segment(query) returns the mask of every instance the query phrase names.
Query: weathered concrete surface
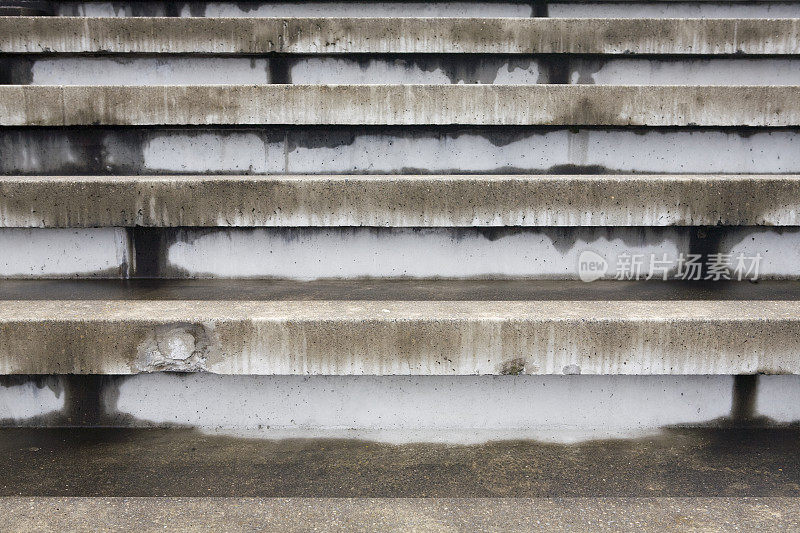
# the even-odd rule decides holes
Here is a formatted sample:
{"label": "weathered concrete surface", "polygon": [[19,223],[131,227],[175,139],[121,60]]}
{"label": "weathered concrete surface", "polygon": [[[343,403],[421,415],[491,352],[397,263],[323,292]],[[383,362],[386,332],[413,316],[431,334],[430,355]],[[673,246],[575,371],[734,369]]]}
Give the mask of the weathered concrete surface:
{"label": "weathered concrete surface", "polygon": [[475,18],[242,18],[160,18],[0,17],[0,53],[203,53],[260,54],[273,52],[292,53],[495,53],[522,54],[545,53],[622,54],[754,54],[787,55],[800,53],[800,19],[576,19],[520,18],[481,19]]}
{"label": "weathered concrete surface", "polygon": [[[596,440],[571,445],[527,440],[489,442],[477,445],[455,445],[424,443],[393,445],[353,439],[265,439],[209,434],[187,428],[149,429],[98,428],[54,429],[0,429],[0,450],[4,459],[0,490],[2,496],[110,497],[161,496],[186,497],[473,497],[800,497],[800,438],[797,427],[780,426],[771,428],[668,428],[658,434],[630,440]],[[465,399],[464,408],[476,402]]]}
{"label": "weathered concrete surface", "polygon": [[673,301],[541,300],[506,301],[324,300],[311,301],[283,300],[90,300],[5,300],[0,311],[0,374],[125,374],[155,371],[206,371],[224,374],[427,375],[498,374],[707,374],[800,373],[800,303],[796,300]]}
{"label": "weathered concrete surface", "polygon": [[133,125],[291,124],[305,125],[553,125],[660,126],[800,126],[800,86],[607,86],[573,85],[494,86],[484,85],[286,85],[242,86],[213,85],[205,86],[0,86],[0,126]]}
{"label": "weathered concrete surface", "polygon": [[273,499],[241,498],[53,498],[0,498],[0,510],[9,529],[20,532],[107,531],[132,531],[153,532],[179,528],[186,531],[245,531],[304,532],[316,530],[323,524],[326,531],[360,532],[383,531],[416,531],[447,532],[475,530],[488,531],[557,531],[590,532],[629,530],[643,532],[683,532],[688,528],[721,532],[748,530],[792,530],[800,528],[799,498],[671,498],[449,499],[435,498],[413,499],[387,498],[379,499],[303,498]]}
{"label": "weathered concrete surface", "polygon": [[0,227],[207,226],[380,226],[402,227],[497,226],[655,226],[686,225],[758,225],[791,226],[800,224],[800,175],[696,175],[606,176],[576,175],[548,176],[457,175],[291,176],[202,176],[18,176],[0,177]]}

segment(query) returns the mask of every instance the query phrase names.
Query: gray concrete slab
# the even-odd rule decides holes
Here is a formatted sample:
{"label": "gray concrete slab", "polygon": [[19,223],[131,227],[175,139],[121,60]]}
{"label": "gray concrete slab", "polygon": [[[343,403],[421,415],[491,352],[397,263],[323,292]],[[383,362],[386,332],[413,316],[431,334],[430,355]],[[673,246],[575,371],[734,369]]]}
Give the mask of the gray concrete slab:
{"label": "gray concrete slab", "polygon": [[0,479],[0,496],[183,497],[344,497],[369,498],[422,497],[444,498],[505,497],[550,498],[573,497],[610,498],[629,497],[800,497],[799,435],[796,427],[756,428],[675,428],[653,436],[627,440],[595,440],[571,445],[525,440],[500,441],[469,445],[419,443],[394,445],[354,439],[301,439],[272,440],[204,433],[193,429],[174,428],[168,429],[0,429],[3,475]]}
{"label": "gray concrete slab", "polygon": [[255,125],[278,124],[310,125],[490,125],[687,126],[753,126],[776,127],[800,125],[800,86],[614,86],[580,85],[257,85],[141,86],[18,86],[0,86],[0,126],[193,125]]}
{"label": "gray concrete slab", "polygon": [[800,527],[797,498],[588,498],[530,499],[525,498],[471,499],[430,498],[420,499],[386,498],[353,499],[331,498],[287,498],[283,499],[239,498],[33,498],[0,498],[0,509],[7,527],[19,532],[106,531],[248,531],[303,532],[319,530],[356,532],[385,531],[575,531],[579,532],[618,531],[654,532],[772,530],[794,530]]}
{"label": "gray concrete slab", "polygon": [[213,226],[361,226],[404,227],[495,226],[647,226],[702,225],[752,225],[791,226],[800,224],[800,175],[603,175],[521,176],[483,175],[269,176],[194,176],[0,176],[0,227]]}
{"label": "gray concrete slab", "polygon": [[205,371],[223,374],[424,375],[499,374],[724,374],[800,373],[800,303],[796,300],[640,300],[574,299],[474,300],[464,291],[457,300],[415,299],[330,299],[322,295],[317,300],[267,299],[181,300],[178,291],[175,299],[5,300],[0,311],[0,371],[4,374],[126,374],[157,371]]}
{"label": "gray concrete slab", "polygon": [[468,53],[518,54],[545,53],[617,54],[748,54],[789,55],[800,54],[800,22],[796,19],[660,19],[434,18],[168,18],[0,17],[0,53],[152,53],[259,54],[274,52],[315,54],[328,53]]}

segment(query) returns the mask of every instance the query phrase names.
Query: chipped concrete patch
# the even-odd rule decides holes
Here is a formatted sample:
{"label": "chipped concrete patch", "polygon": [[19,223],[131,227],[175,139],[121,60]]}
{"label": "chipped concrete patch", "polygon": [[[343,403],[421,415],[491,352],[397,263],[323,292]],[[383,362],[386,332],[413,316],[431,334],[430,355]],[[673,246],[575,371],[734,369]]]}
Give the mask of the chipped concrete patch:
{"label": "chipped concrete patch", "polygon": [[138,371],[145,372],[198,372],[206,370],[208,355],[215,349],[213,345],[214,329],[213,323],[207,324],[164,324],[156,325],[148,336],[138,347],[138,358],[135,364]]}

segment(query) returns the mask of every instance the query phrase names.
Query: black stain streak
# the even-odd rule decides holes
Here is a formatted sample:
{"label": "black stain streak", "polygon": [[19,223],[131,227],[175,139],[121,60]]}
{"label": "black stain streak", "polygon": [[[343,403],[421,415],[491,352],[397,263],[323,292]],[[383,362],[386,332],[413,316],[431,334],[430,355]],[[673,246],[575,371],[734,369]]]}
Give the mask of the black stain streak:
{"label": "black stain streak", "polygon": [[161,278],[166,272],[166,254],[168,235],[164,228],[144,227],[133,227],[127,229],[133,263],[129,268],[129,276],[133,278]]}
{"label": "black stain streak", "polygon": [[283,56],[279,56],[270,56],[268,60],[269,82],[272,84],[291,84],[291,70],[288,57]]}
{"label": "black stain streak", "polygon": [[733,399],[730,417],[732,425],[747,425],[753,422],[756,417],[755,407],[757,395],[758,375],[738,375],[734,376],[733,391]]}
{"label": "black stain streak", "polygon": [[689,254],[698,255],[700,263],[700,279],[705,279],[709,269],[710,255],[721,253],[720,246],[728,228],[721,226],[704,226],[694,228],[691,233],[689,247]]}
{"label": "black stain streak", "polygon": [[0,419],[0,427],[12,427],[16,426],[39,427],[121,427],[135,423],[133,417],[115,412],[120,381],[129,377],[116,375],[77,375],[71,374],[56,376],[30,375],[0,376],[0,386],[5,387],[19,386],[30,382],[40,389],[47,387],[54,391],[57,397],[64,395],[64,408],[59,411],[20,420],[10,418]]}
{"label": "black stain streak", "polygon": [[532,11],[532,17],[540,18],[541,17],[549,17],[548,6],[548,0],[535,0],[531,3]]}

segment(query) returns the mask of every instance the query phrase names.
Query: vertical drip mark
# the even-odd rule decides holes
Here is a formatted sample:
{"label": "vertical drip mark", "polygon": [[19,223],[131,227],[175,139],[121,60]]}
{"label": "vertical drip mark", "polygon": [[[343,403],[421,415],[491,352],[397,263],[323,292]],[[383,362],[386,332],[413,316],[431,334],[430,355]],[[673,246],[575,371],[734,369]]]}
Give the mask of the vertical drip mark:
{"label": "vertical drip mark", "polygon": [[548,11],[548,0],[535,0],[531,3],[532,11],[532,17],[537,18],[545,18],[549,16]]}
{"label": "vertical drip mark", "polygon": [[731,422],[735,425],[745,425],[752,422],[755,418],[755,405],[757,394],[758,375],[735,375],[733,384],[732,403],[730,418]]}
{"label": "vertical drip mark", "polygon": [[689,248],[689,254],[700,255],[700,272],[699,279],[704,280],[708,272],[709,260],[709,256],[713,254],[721,253],[720,245],[727,228],[714,226],[696,227],[691,233]]}
{"label": "vertical drip mark", "polygon": [[163,228],[133,227],[128,229],[128,239],[130,250],[130,256],[132,264],[128,268],[129,278],[162,278],[166,269],[166,233]]}
{"label": "vertical drip mark", "polygon": [[291,84],[291,77],[289,61],[287,57],[279,56],[272,56],[268,58],[269,84]]}

